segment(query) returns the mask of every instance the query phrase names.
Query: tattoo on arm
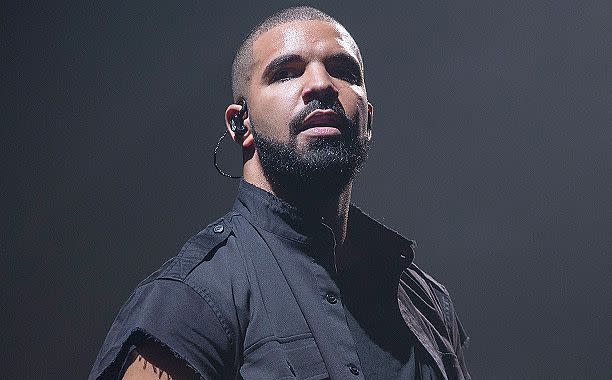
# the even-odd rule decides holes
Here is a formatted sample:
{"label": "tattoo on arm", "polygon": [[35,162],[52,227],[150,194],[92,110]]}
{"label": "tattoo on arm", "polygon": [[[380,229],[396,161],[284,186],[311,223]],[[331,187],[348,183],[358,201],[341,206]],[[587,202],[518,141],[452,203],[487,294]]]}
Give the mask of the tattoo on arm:
{"label": "tattoo on arm", "polygon": [[202,379],[193,369],[189,367],[185,361],[178,358],[167,348],[157,343],[146,343],[139,346],[132,353],[129,360],[129,364],[123,376],[123,380],[183,380]]}
{"label": "tattoo on arm", "polygon": [[135,351],[131,354],[136,356],[134,361],[136,361],[142,365],[142,369],[146,371],[148,366],[150,370],[152,370],[154,374],[158,375],[158,379],[162,379],[162,377],[166,380],[176,380],[172,377],[166,372],[160,368],[149,362],[149,361],[136,351]]}

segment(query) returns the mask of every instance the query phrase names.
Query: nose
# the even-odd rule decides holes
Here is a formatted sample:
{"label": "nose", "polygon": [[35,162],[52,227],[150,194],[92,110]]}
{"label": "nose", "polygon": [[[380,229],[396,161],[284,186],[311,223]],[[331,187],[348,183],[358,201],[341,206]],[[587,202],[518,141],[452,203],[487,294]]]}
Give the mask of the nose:
{"label": "nose", "polygon": [[335,86],[330,75],[322,63],[314,63],[309,64],[304,75],[305,81],[302,90],[302,97],[304,104],[306,104],[315,99],[328,104],[334,104],[338,97],[338,90]]}

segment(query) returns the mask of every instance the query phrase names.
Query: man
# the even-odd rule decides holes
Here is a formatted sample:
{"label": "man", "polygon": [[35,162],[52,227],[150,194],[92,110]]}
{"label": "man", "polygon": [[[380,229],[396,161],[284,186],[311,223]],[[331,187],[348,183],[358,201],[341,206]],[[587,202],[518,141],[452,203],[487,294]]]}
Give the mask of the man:
{"label": "man", "polygon": [[187,242],[179,254],[140,284],[115,319],[89,378],[157,379],[162,378],[255,379],[469,379],[462,354],[467,338],[459,323],[446,289],[413,264],[412,242],[375,221],[350,204],[352,180],[366,158],[371,137],[372,105],[368,102],[361,53],[349,33],[334,19],[314,8],[303,7],[284,10],[268,18],[250,34],[237,53],[232,70],[234,103],[224,113],[229,134],[243,148],[243,178],[233,210]]}

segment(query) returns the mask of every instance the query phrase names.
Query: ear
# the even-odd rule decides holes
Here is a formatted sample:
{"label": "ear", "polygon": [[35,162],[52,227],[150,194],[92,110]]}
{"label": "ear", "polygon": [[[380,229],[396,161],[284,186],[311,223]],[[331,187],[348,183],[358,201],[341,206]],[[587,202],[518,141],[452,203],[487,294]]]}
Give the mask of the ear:
{"label": "ear", "polygon": [[368,140],[371,140],[372,136],[372,132],[373,114],[373,106],[372,104],[368,102],[368,110],[367,129],[367,134]]}
{"label": "ear", "polygon": [[232,131],[231,125],[231,121],[232,117],[242,110],[242,106],[238,104],[230,104],[227,108],[225,112],[225,119],[226,127],[230,135],[234,141],[242,145],[243,148],[250,148],[253,144],[253,139],[251,131],[250,121],[248,115],[243,120],[243,125],[246,127],[247,131],[244,135],[239,135]]}

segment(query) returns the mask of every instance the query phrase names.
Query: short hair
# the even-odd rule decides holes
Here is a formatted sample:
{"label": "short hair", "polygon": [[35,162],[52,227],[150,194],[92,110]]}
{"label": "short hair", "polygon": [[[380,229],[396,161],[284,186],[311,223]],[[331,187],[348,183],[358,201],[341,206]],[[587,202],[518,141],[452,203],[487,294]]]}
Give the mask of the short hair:
{"label": "short hair", "polygon": [[[325,13],[312,7],[303,6],[284,9],[277,12],[267,18],[254,28],[245,39],[237,51],[232,66],[232,87],[233,97],[235,102],[242,98],[246,98],[247,89],[251,76],[251,72],[253,63],[253,43],[259,36],[277,26],[294,21],[301,21],[316,20],[325,21],[339,26],[345,29],[337,20]],[[357,50],[358,58],[361,64],[361,56],[359,50]]]}

